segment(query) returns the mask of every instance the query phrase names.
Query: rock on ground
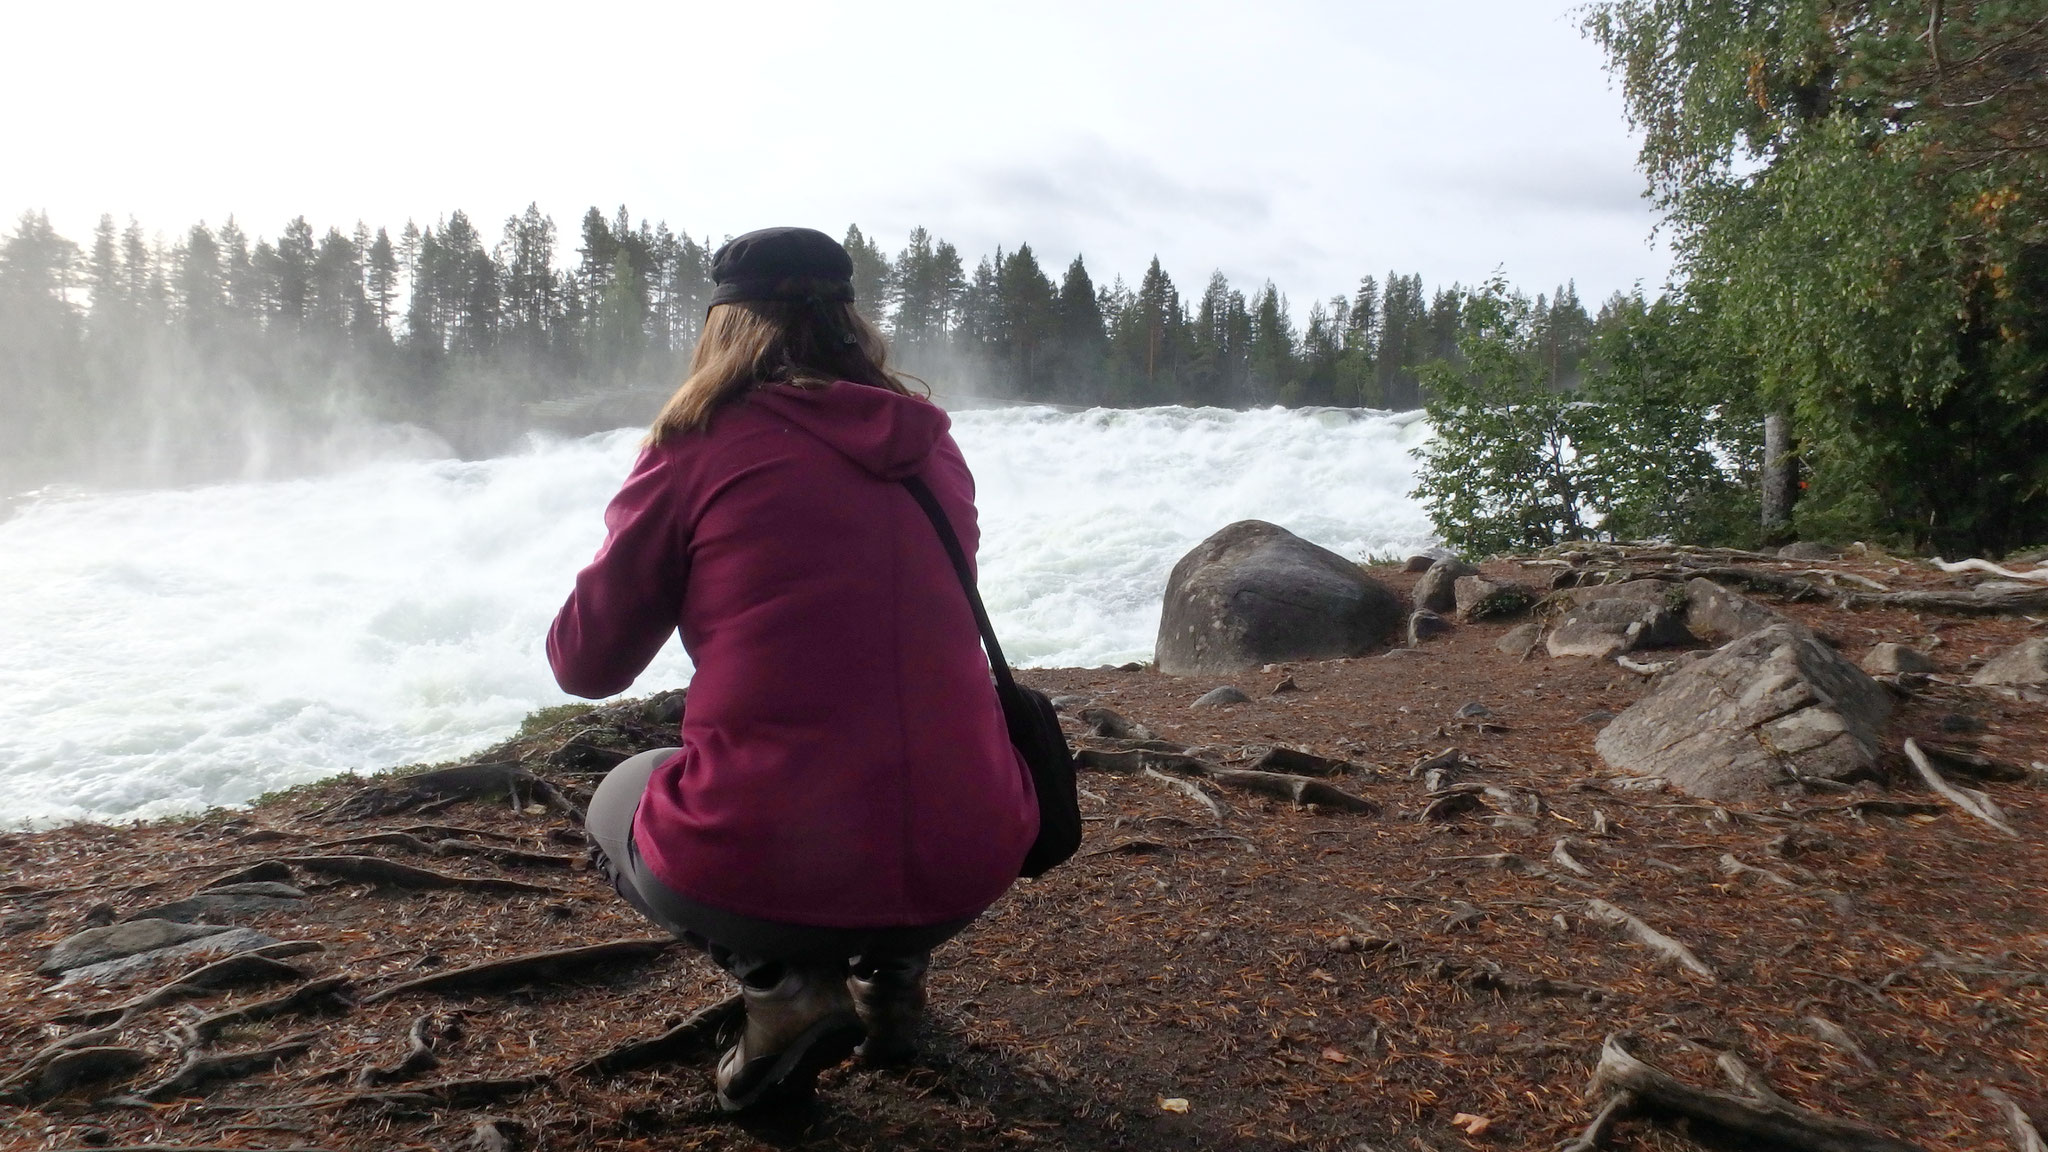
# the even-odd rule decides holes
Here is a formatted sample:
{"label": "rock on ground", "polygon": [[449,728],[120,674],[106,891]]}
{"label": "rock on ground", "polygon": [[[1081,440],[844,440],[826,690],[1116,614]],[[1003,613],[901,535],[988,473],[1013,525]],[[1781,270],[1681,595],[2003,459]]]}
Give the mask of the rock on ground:
{"label": "rock on ground", "polygon": [[1454,556],[1436,559],[1417,581],[1411,593],[1412,606],[1418,610],[1425,610],[1440,614],[1451,612],[1456,608],[1455,582],[1460,578],[1479,575],[1479,569]]}
{"label": "rock on ground", "polygon": [[1468,622],[1509,617],[1526,610],[1537,598],[1535,593],[1524,585],[1508,582],[1497,582],[1478,575],[1458,577],[1454,583],[1456,612],[1459,618]]}
{"label": "rock on ground", "polygon": [[1860,662],[1862,669],[1873,676],[1932,672],[1935,667],[1934,662],[1926,655],[1905,645],[1891,642],[1882,642],[1873,646]]}
{"label": "rock on ground", "polygon": [[1435,611],[1420,609],[1410,615],[1407,627],[1407,643],[1411,648],[1432,637],[1443,634],[1451,630],[1451,624]]}
{"label": "rock on ground", "polygon": [[1790,624],[1785,617],[1764,605],[1702,577],[1694,577],[1685,586],[1686,613],[1685,622],[1690,631],[1702,639],[1730,641],[1770,627]]}
{"label": "rock on ground", "polygon": [[1750,634],[1673,673],[1601,731],[1594,745],[1608,765],[1631,775],[1662,778],[1689,795],[1717,801],[1761,801],[1799,776],[1840,781],[1866,772],[1876,764],[1880,729],[1889,714],[1891,703],[1881,686],[1801,628],[1781,625]]}
{"label": "rock on ground", "polygon": [[1550,633],[1545,646],[1553,657],[1578,656],[1604,660],[1640,648],[1669,647],[1694,641],[1673,606],[1683,606],[1685,591],[1662,581],[1642,580],[1616,585],[1572,590],[1578,603],[1567,611]]}
{"label": "rock on ground", "polygon": [[87,930],[75,934],[53,946],[37,970],[43,975],[58,975],[82,967],[150,952],[227,931],[223,926],[195,925],[150,917]]}
{"label": "rock on ground", "polygon": [[1972,679],[1972,684],[1987,685],[2035,685],[2048,684],[2048,637],[2037,637],[2023,642],[1991,659]]}
{"label": "rock on ground", "polygon": [[1186,554],[1173,568],[1165,593],[1155,655],[1158,671],[1171,675],[1228,674],[1279,662],[1359,656],[1394,633],[1403,622],[1403,606],[1396,595],[1361,571],[1358,565],[1268,522],[1242,521],[1224,527]]}
{"label": "rock on ground", "polygon": [[248,928],[204,925],[180,925],[184,927],[216,928],[214,932],[166,947],[74,968],[64,973],[62,983],[68,985],[83,984],[117,986],[167,960],[225,956],[267,947],[280,943],[276,938]]}

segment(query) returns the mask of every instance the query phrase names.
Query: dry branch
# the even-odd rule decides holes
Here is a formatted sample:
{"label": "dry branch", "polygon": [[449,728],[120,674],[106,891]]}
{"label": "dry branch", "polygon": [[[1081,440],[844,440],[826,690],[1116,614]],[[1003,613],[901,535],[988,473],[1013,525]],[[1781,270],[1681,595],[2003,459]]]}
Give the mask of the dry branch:
{"label": "dry branch", "polygon": [[1609,1095],[1593,1119],[1578,1137],[1558,1146],[1555,1152],[1595,1152],[1605,1140],[1609,1130],[1617,1120],[1635,1109],[1639,1103],[1632,1092],[1622,1091]]}
{"label": "dry branch", "polygon": [[2009,837],[2018,838],[2019,834],[2006,820],[2002,812],[1986,795],[1951,784],[1934,769],[1915,740],[1908,738],[1904,744],[1905,754],[1925,783],[1937,793],[1974,817],[1995,828]]}
{"label": "dry branch", "polygon": [[579,948],[541,952],[480,963],[412,980],[380,990],[364,999],[366,1006],[402,996],[423,993],[462,994],[510,985],[558,981],[589,970],[612,965],[643,962],[661,954],[674,945],[676,940],[665,937],[627,939]]}
{"label": "dry branch", "polygon": [[1923,1152],[1918,1146],[1890,1136],[1868,1125],[1803,1109],[1774,1097],[1745,1098],[1688,1085],[1633,1056],[1623,1046],[1619,1036],[1610,1035],[1605,1041],[1592,1081],[1593,1094],[1625,1092],[1634,1094],[1644,1105],[1714,1125],[1735,1134],[1807,1152]]}
{"label": "dry branch", "polygon": [[1637,917],[1602,899],[1594,899],[1586,902],[1584,907],[1591,918],[1614,927],[1624,928],[1633,939],[1710,983],[1718,980],[1715,972],[1682,944],[1653,928]]}
{"label": "dry branch", "polygon": [[1878,1065],[1842,1026],[1825,1017],[1813,1013],[1804,1017],[1804,1023],[1824,1042],[1848,1055],[1868,1071],[1878,1071]]}
{"label": "dry branch", "polygon": [[1550,860],[1574,874],[1583,877],[1591,877],[1593,873],[1570,853],[1567,838],[1558,838],[1550,855]]}

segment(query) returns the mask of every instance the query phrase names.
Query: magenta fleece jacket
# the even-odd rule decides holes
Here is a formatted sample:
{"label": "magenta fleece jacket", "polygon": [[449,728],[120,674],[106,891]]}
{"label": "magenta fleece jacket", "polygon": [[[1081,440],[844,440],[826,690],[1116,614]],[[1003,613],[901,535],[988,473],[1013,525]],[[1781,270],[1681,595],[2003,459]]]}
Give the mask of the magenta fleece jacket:
{"label": "magenta fleece jacket", "polygon": [[624,691],[676,628],[695,664],[678,754],[654,773],[634,821],[635,843],[655,875],[685,897],[746,916],[808,926],[869,927],[933,924],[976,914],[1009,887],[1038,827],[1030,775],[1009,741],[970,607],[938,536],[900,478],[920,475],[937,496],[971,558],[978,542],[972,477],[936,405],[844,381],[822,389],[770,386],[722,408],[707,431],[680,435],[645,450],[605,515],[608,537],[556,618],[547,642],[551,666],[565,691],[594,698]]}

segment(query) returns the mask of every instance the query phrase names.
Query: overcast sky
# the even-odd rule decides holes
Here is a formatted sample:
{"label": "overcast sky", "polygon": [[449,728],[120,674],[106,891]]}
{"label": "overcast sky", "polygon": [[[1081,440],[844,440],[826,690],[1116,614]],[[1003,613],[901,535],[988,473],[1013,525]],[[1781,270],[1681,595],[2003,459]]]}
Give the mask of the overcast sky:
{"label": "overcast sky", "polygon": [[1247,287],[1272,278],[1305,316],[1308,300],[1350,290],[1361,274],[1420,271],[1431,286],[1503,273],[1533,293],[1574,278],[1587,302],[1667,276],[1618,98],[1568,4],[1556,0],[1067,2],[661,3],[104,3],[31,0],[10,10],[0,100],[10,113],[0,144],[0,212],[47,209],[60,230],[83,243],[101,211],[168,235],[230,215],[265,237],[301,212],[317,227],[429,222],[460,207],[494,237],[504,217],[534,200],[558,222],[569,262],[577,220],[590,204],[663,220],[702,239],[791,222],[839,233],[855,222],[893,252],[920,223],[975,257],[1028,240],[1054,278],[1079,251],[1098,280],[1135,279],[1155,253],[1189,297],[1215,268]]}

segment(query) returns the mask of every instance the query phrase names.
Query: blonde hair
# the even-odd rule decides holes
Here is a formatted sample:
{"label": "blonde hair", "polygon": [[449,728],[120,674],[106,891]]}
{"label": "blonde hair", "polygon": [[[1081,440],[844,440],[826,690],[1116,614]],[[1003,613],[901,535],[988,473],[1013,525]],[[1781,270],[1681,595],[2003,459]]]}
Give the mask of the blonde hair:
{"label": "blonde hair", "polygon": [[715,305],[709,311],[686,378],[666,403],[650,429],[646,443],[659,444],[671,436],[707,428],[720,406],[750,390],[775,383],[821,388],[841,379],[906,395],[915,395],[902,381],[907,377],[888,368],[885,338],[849,302],[747,301]]}

